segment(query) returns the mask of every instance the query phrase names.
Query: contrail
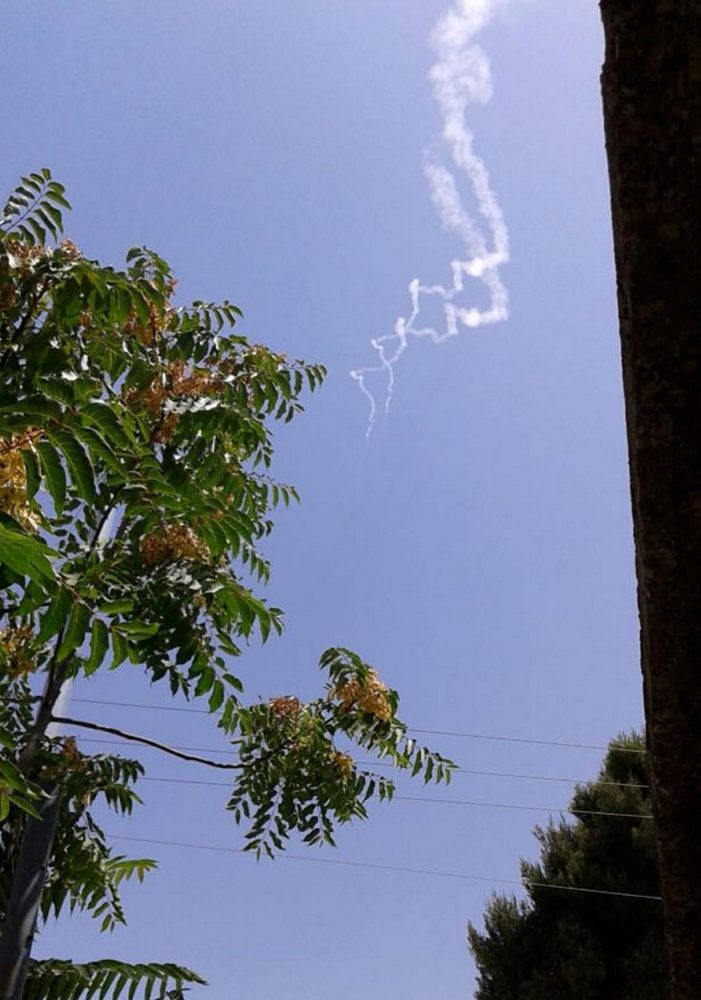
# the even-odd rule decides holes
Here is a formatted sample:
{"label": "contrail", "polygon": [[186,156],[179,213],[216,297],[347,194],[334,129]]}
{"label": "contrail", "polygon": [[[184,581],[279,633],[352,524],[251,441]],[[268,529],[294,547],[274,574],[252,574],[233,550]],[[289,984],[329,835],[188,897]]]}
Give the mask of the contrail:
{"label": "contrail", "polygon": [[[475,221],[463,206],[454,174],[432,156],[425,156],[424,169],[431,198],[443,227],[460,238],[465,248],[465,258],[451,261],[451,277],[449,283],[425,285],[416,277],[409,283],[410,313],[397,318],[393,332],[371,339],[371,345],[377,355],[377,364],[351,371],[351,376],[368,399],[370,408],[367,435],[371,433],[377,417],[377,401],[366,385],[366,376],[379,373],[386,377],[384,412],[388,413],[394,392],[396,364],[407,347],[409,337],[428,337],[437,344],[459,333],[461,327],[474,328],[503,321],[508,317],[508,295],[499,275],[499,267],[509,260],[508,231],[486,167],[473,148],[473,134],[465,122],[468,104],[488,102],[492,94],[489,62],[484,52],[473,40],[488,22],[501,0],[455,0],[452,6],[439,20],[431,33],[430,43],[436,54],[436,60],[429,71],[428,78],[442,118],[442,137],[448,148],[454,166],[467,177],[482,225]],[[444,326],[439,330],[421,324],[421,305],[425,297],[438,297],[443,303]],[[468,279],[477,280],[487,289],[488,303],[487,308],[465,307],[459,304]]]}

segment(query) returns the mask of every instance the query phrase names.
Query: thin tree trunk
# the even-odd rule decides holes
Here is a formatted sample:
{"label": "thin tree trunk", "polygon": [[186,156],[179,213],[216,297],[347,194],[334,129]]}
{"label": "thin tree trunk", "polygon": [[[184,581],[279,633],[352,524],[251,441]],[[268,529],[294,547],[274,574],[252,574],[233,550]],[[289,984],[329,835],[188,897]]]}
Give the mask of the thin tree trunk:
{"label": "thin tree trunk", "polygon": [[645,712],[673,1000],[701,1000],[701,221],[701,0],[600,0],[606,43],[602,88],[611,196],[637,574]]}
{"label": "thin tree trunk", "polygon": [[[50,790],[48,796],[37,805],[39,820],[28,816],[22,835],[16,866],[13,874],[7,906],[0,930],[0,1000],[22,1000],[41,903],[58,824],[61,801],[60,788],[56,786]],[[18,766],[24,774],[29,773],[42,736],[52,730],[52,712],[56,704],[62,703],[68,668],[66,664],[61,670],[51,669],[28,741],[19,755]]]}
{"label": "thin tree trunk", "polygon": [[30,955],[38,918],[42,894],[45,886],[60,809],[60,791],[56,787],[39,806],[40,819],[28,818],[24,829],[0,942],[0,1000],[22,1000],[29,964]]}

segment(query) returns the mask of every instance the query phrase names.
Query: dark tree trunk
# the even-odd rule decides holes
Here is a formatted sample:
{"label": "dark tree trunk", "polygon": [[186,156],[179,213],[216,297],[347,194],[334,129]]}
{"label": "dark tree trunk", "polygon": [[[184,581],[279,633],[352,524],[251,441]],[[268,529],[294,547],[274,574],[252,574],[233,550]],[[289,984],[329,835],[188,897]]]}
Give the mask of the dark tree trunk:
{"label": "dark tree trunk", "polygon": [[701,321],[701,0],[600,0],[606,43],[602,88],[611,196],[638,588],[644,697],[665,918],[674,1000],[701,1000]]}
{"label": "dark tree trunk", "polygon": [[39,806],[39,819],[29,817],[25,825],[0,940],[0,1000],[22,1000],[33,942],[55,836],[60,808],[60,792],[56,787]]}

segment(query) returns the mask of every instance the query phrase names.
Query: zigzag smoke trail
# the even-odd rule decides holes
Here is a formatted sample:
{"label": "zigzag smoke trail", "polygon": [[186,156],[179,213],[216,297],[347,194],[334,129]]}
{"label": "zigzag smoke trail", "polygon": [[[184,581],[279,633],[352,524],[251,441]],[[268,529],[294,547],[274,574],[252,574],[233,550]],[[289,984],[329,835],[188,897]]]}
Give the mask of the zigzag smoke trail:
{"label": "zigzag smoke trail", "polygon": [[[499,0],[457,0],[439,20],[430,35],[430,43],[437,56],[428,76],[442,119],[442,137],[447,145],[454,165],[466,175],[486,232],[474,221],[463,206],[454,175],[436,159],[426,156],[424,166],[431,198],[444,228],[458,236],[465,246],[465,258],[451,261],[452,278],[448,284],[425,285],[416,277],[409,284],[411,310],[408,315],[397,317],[393,333],[373,338],[370,343],[377,355],[377,364],[351,371],[351,376],[368,399],[370,407],[367,435],[371,433],[377,417],[377,401],[366,385],[366,376],[377,373],[385,374],[387,379],[384,412],[388,413],[395,387],[395,367],[408,345],[409,337],[429,337],[436,345],[459,333],[461,327],[475,328],[504,321],[508,316],[508,295],[499,275],[499,267],[509,260],[508,231],[486,167],[473,148],[473,135],[466,123],[466,109],[470,103],[487,103],[492,93],[489,62],[484,52],[473,40],[489,21]],[[475,279],[484,285],[489,296],[487,308],[465,308],[456,301],[465,290],[465,278]],[[421,325],[421,300],[431,295],[442,299],[445,327],[441,330]]]}

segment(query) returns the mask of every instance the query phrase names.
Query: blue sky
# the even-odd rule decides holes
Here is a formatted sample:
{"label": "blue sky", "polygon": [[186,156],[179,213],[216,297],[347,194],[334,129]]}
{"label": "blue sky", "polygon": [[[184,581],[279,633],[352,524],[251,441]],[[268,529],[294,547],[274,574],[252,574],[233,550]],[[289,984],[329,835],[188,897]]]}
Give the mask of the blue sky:
{"label": "blue sky", "polygon": [[[173,263],[183,298],[229,298],[245,309],[244,333],[279,350],[328,364],[329,380],[299,421],[278,433],[277,474],[298,484],[304,503],[281,516],[268,549],[274,567],[269,599],[287,610],[285,637],[247,655],[239,666],[252,695],[318,692],[317,655],[331,643],[353,646],[402,692],[402,716],[416,727],[599,744],[641,721],[633,565],[610,227],[598,80],[603,41],[592,0],[512,0],[479,37],[493,68],[492,102],[469,108],[468,119],[509,226],[512,259],[500,272],[510,294],[511,317],[502,324],[466,331],[439,346],[413,340],[401,361],[390,417],[366,440],[367,405],[347,372],[373,362],[370,338],[390,333],[397,315],[406,313],[410,278],[443,283],[460,246],[438,223],[422,170],[423,151],[436,148],[441,124],[426,76],[433,57],[426,38],[445,5],[394,0],[264,0],[36,1],[6,4],[0,55],[4,92],[2,185],[8,190],[21,172],[47,165],[66,186],[75,207],[68,230],[88,254],[116,264],[130,245],[146,242]],[[248,857],[124,843],[122,847],[160,858],[160,871],[128,897],[130,926],[105,939],[78,917],[44,932],[38,950],[83,960],[109,954],[136,960],[178,960],[204,973],[212,985],[192,998],[264,1000],[435,1000],[470,996],[473,970],[465,945],[465,923],[480,920],[490,884],[287,860],[257,864]],[[517,879],[519,858],[535,853],[530,829],[548,813],[409,802],[373,808],[371,822],[341,831],[338,850],[306,855]],[[132,836],[236,847],[241,838],[223,809],[224,788],[144,783],[145,806],[128,825],[110,822],[110,829]],[[466,768],[587,778],[600,764],[597,751],[434,737],[431,742]],[[568,801],[571,785],[461,774],[446,793],[410,786],[405,793],[560,808]],[[191,746],[220,746],[211,722],[199,715],[81,705],[88,717]],[[134,670],[81,683],[75,696],[168,705],[166,693],[149,689]],[[151,777],[218,778],[143,751]]]}

